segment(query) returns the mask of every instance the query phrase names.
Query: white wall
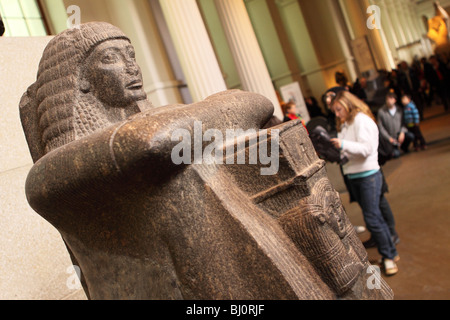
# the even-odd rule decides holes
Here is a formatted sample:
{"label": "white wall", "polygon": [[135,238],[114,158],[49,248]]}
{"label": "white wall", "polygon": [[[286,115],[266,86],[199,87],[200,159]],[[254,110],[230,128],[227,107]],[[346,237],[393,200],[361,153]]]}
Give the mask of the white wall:
{"label": "white wall", "polygon": [[0,116],[0,173],[0,300],[28,300],[87,299],[82,290],[69,288],[73,277],[67,270],[72,264],[69,255],[57,230],[53,227],[30,208],[27,202],[24,190],[25,182],[28,173],[33,164],[21,125],[19,113],[19,102],[22,95],[35,80],[39,61],[45,46],[52,37],[36,38],[0,38],[0,99],[1,103]]}

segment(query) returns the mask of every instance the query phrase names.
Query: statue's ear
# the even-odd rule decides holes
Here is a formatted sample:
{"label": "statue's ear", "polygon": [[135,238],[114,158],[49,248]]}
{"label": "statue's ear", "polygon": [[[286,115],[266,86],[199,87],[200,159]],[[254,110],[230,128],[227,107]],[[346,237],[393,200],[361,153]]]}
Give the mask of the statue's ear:
{"label": "statue's ear", "polygon": [[87,79],[83,77],[84,78],[81,78],[79,83],[80,89],[83,93],[89,93],[91,88],[90,82]]}

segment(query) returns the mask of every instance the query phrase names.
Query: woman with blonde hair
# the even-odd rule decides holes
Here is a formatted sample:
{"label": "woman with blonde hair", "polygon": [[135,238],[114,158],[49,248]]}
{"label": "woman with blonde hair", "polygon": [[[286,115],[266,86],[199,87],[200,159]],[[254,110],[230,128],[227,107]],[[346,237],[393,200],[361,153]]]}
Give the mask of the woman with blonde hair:
{"label": "woman with blonde hair", "polygon": [[336,103],[338,103],[348,111],[349,115],[348,119],[344,121],[339,117],[336,118],[338,131],[341,131],[342,125],[346,122],[352,123],[357,115],[360,112],[366,115],[370,118],[376,123],[376,119],[367,104],[351,93],[347,91],[340,91],[336,97],[333,102],[333,109],[335,110]]}
{"label": "woman with blonde hair", "polygon": [[336,124],[338,132],[338,138],[332,140],[335,147],[339,149],[350,160],[343,166],[343,173],[347,176],[350,188],[362,210],[366,225],[377,245],[378,250],[382,257],[386,275],[394,275],[399,271],[395,261],[398,261],[398,255],[387,224],[380,209],[380,201],[382,194],[383,177],[378,160],[379,132],[375,118],[370,109],[365,103],[349,92],[340,91],[333,102],[332,107],[336,115]]}

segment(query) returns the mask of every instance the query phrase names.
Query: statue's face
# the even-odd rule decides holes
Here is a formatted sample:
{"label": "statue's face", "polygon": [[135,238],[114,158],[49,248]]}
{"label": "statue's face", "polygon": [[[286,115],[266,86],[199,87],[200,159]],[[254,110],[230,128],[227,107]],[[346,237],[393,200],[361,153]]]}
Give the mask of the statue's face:
{"label": "statue's face", "polygon": [[96,47],[86,60],[84,67],[83,77],[82,81],[89,91],[95,95],[99,100],[108,105],[114,107],[126,107],[132,103],[146,98],[146,94],[143,88],[143,82],[141,70],[136,61],[135,56],[135,52],[133,46],[126,40],[119,39],[117,40],[110,40],[102,43]]}
{"label": "statue's face", "polygon": [[307,198],[306,203],[306,207],[308,204],[319,205],[320,210],[316,211],[315,215],[322,224],[327,223],[336,234],[342,239],[347,235],[347,226],[348,220],[338,192],[334,190],[331,184],[324,180],[320,180],[314,188],[313,195]]}

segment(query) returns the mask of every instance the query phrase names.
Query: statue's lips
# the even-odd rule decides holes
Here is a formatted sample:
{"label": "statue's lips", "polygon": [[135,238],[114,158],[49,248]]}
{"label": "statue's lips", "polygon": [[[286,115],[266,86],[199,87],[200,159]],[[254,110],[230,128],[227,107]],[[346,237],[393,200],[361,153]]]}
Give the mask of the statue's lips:
{"label": "statue's lips", "polygon": [[134,90],[138,90],[142,89],[143,85],[142,81],[138,80],[134,80],[136,81],[133,81],[126,86],[127,89]]}

